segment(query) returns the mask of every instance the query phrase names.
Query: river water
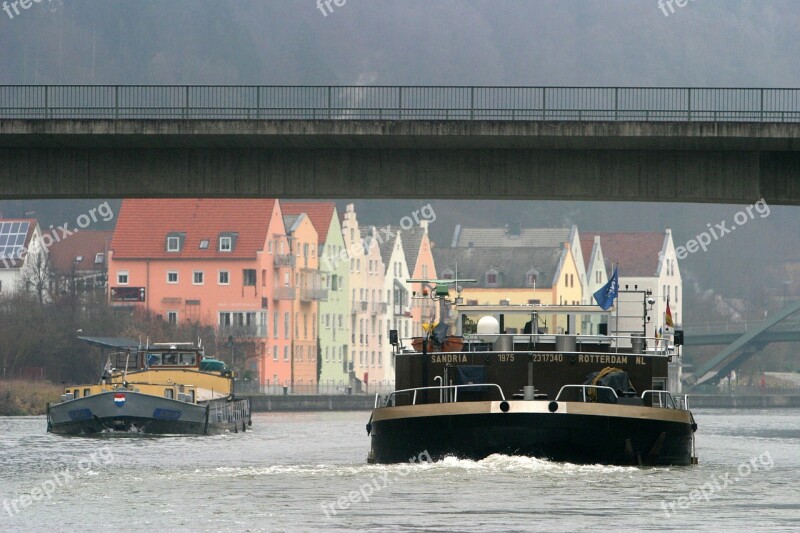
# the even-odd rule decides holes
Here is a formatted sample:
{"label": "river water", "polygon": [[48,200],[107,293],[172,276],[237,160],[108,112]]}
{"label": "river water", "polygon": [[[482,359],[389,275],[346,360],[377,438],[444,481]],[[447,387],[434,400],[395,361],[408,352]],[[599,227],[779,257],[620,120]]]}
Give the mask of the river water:
{"label": "river water", "polygon": [[369,413],[255,414],[251,432],[211,437],[170,437],[110,436],[98,438],[63,437],[46,434],[44,417],[0,418],[0,531],[328,531],[361,530],[394,531],[700,531],[800,531],[800,410],[699,410],[694,413],[699,425],[697,441],[698,467],[646,468],[569,465],[528,458],[494,456],[479,462],[452,459],[428,464],[423,456],[406,465],[365,465],[369,442],[364,429]]}

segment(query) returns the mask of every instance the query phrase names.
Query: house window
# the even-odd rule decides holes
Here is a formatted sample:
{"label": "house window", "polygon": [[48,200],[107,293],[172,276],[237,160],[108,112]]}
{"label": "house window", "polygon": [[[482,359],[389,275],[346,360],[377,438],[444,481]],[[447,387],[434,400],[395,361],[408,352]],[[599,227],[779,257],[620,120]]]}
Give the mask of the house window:
{"label": "house window", "polygon": [[104,253],[97,253],[95,259],[95,264],[102,264],[104,263],[105,255]]}
{"label": "house window", "polygon": [[289,319],[290,317],[289,312],[285,312],[284,315],[284,338],[287,339],[289,338],[290,328]]}
{"label": "house window", "polygon": [[229,271],[225,270],[223,270],[218,272],[218,284],[221,285],[229,285],[230,281],[229,275]]}
{"label": "house window", "polygon": [[599,271],[596,271],[596,282],[597,284],[601,283],[601,271],[597,270]]}
{"label": "house window", "polygon": [[172,237],[167,237],[167,252],[180,252],[180,238],[176,236]]}
{"label": "house window", "polygon": [[117,274],[117,280],[119,285],[128,285],[129,281],[129,275],[128,271],[119,271]]}
{"label": "house window", "polygon": [[176,311],[168,311],[167,314],[167,318],[169,323],[173,325],[177,325],[178,321],[178,312]]}
{"label": "house window", "polygon": [[275,311],[273,317],[273,337],[276,339],[280,338],[279,337],[279,312]]}
{"label": "house window", "polygon": [[284,346],[284,361],[289,361],[289,348],[288,346]]}
{"label": "house window", "polygon": [[492,286],[496,286],[497,284],[497,272],[493,270],[486,272],[486,284]]}
{"label": "house window", "polygon": [[176,271],[168,271],[167,274],[167,283],[172,284],[177,284],[178,282],[178,272]]}
{"label": "house window", "polygon": [[196,285],[202,285],[204,282],[204,275],[203,271],[194,271],[193,274],[193,284]]}
{"label": "house window", "polygon": [[232,237],[219,237],[219,251],[224,252],[230,252],[232,249]]}
{"label": "house window", "polygon": [[[278,362],[279,358],[278,346],[274,346],[273,353],[273,360]],[[277,378],[275,378],[275,381],[277,381]]]}
{"label": "house window", "polygon": [[269,241],[268,242],[268,254],[272,255],[273,241],[271,240]]}
{"label": "house window", "polygon": [[257,277],[255,269],[243,269],[243,286],[256,286],[256,279]]}
{"label": "house window", "polygon": [[199,249],[208,249],[209,247],[209,240],[207,239],[202,239],[199,244]]}

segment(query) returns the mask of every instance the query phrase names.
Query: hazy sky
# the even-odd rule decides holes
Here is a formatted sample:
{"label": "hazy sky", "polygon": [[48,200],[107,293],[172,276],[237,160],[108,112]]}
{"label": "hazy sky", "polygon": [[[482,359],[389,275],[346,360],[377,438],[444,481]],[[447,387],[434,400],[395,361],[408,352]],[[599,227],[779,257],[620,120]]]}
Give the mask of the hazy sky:
{"label": "hazy sky", "polygon": [[323,15],[315,0],[54,0],[33,4],[12,17],[0,10],[0,83],[268,83],[561,85],[800,86],[800,31],[800,6],[796,0],[694,0],[665,17],[657,0],[351,0]]}

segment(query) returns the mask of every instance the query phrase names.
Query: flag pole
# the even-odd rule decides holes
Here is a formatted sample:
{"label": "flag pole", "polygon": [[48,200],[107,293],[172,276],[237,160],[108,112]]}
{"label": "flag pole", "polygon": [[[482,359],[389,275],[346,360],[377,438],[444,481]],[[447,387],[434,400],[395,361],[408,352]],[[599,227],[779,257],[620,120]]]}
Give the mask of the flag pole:
{"label": "flag pole", "polygon": [[[617,286],[617,292],[615,310],[615,316],[616,314],[615,323],[615,352],[618,353],[619,343],[619,304],[620,300],[619,293],[619,284]],[[614,276],[614,272],[618,269],[618,261],[616,265],[612,262],[612,277]],[[617,277],[617,284],[619,282]]]}

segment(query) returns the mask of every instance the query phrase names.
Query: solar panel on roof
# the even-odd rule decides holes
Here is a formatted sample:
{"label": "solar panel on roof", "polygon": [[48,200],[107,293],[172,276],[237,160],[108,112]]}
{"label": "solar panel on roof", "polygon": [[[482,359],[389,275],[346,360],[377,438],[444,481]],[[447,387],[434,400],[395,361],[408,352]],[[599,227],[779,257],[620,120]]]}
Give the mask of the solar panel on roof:
{"label": "solar panel on roof", "polygon": [[25,242],[26,236],[30,226],[29,222],[26,221],[22,222],[3,222],[0,226],[0,259],[7,258],[19,259]]}

